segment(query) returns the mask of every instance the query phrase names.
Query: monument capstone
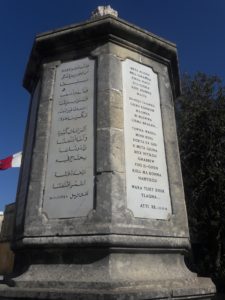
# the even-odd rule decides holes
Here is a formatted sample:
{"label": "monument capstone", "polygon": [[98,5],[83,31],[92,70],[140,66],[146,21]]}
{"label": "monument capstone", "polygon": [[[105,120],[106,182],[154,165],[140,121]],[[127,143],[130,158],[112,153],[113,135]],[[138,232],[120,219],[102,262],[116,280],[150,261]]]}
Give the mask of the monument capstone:
{"label": "monument capstone", "polygon": [[15,254],[14,272],[0,286],[0,299],[178,299],[212,299],[216,289],[210,279],[198,277],[187,268],[183,259],[190,249],[188,226],[183,189],[174,113],[174,99],[180,95],[179,74],[176,45],[117,17],[117,12],[108,7],[98,7],[89,21],[37,35],[30,55],[24,79],[24,87],[31,93],[31,102],[23,152],[23,159],[17,195],[15,229],[13,247]]}

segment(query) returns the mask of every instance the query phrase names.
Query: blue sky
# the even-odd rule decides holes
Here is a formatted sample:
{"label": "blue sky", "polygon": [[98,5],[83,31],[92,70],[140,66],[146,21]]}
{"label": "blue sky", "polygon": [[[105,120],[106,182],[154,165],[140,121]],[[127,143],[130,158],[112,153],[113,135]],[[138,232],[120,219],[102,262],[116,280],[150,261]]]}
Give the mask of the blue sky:
{"label": "blue sky", "polygon": [[[217,74],[225,81],[225,0],[112,0],[105,1],[85,0],[35,0],[0,0],[0,35],[1,39],[0,54],[0,105],[1,109],[0,126],[0,159],[17,152],[22,149],[26,120],[30,98],[28,93],[22,86],[22,81],[30,51],[36,34],[60,27],[87,20],[91,12],[99,5],[110,5],[119,12],[119,17],[177,44],[178,49],[180,69],[181,73],[187,72],[192,74],[197,71],[201,71],[211,74]],[[4,209],[5,204],[15,201],[19,169],[15,168],[0,172],[0,211]]]}

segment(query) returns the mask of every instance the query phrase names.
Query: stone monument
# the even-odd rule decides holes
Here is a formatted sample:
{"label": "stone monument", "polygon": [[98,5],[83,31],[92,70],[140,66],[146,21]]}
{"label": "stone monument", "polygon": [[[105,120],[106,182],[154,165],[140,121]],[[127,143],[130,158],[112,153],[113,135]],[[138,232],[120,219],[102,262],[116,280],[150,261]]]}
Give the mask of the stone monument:
{"label": "stone monument", "polygon": [[184,257],[189,250],[189,236],[178,150],[173,101],[180,93],[179,76],[176,45],[117,17],[117,12],[109,7],[98,7],[91,19],[86,22],[41,34],[36,37],[24,77],[24,86],[31,94],[31,103],[23,153],[24,152],[16,205],[15,236],[13,246],[15,257],[14,271],[0,288],[0,299],[68,299],[212,299],[216,289],[208,278],[199,278],[185,266]]}

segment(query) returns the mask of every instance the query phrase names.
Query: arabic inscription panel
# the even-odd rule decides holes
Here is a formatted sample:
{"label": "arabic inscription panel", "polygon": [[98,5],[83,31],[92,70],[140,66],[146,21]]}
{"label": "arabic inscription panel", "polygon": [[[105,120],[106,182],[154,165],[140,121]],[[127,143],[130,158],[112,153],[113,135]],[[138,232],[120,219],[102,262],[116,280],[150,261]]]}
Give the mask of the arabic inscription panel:
{"label": "arabic inscription panel", "polygon": [[51,130],[49,144],[46,178],[43,206],[43,212],[47,214],[48,218],[64,218],[81,217],[86,216],[93,208],[94,172],[94,125],[93,121],[94,113],[94,61],[87,58],[79,60],[63,63],[57,68],[54,89],[54,93],[51,126]]}

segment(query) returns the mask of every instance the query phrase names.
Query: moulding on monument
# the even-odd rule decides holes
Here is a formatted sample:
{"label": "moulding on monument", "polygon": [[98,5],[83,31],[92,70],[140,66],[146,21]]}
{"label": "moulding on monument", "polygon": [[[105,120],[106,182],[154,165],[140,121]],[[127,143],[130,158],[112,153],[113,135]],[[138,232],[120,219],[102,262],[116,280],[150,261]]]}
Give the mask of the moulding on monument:
{"label": "moulding on monument", "polygon": [[[41,70],[41,61],[53,60],[55,56],[62,54],[62,50],[69,54],[70,51],[75,51],[81,55],[80,49],[88,48],[89,51],[96,48],[96,46],[111,42],[144,55],[152,58],[168,66],[169,74],[171,78],[171,84],[173,93],[175,98],[180,94],[179,67],[178,69],[177,50],[175,44],[126,21],[111,15],[107,15],[98,19],[72,25],[37,35],[36,38],[35,43],[31,52],[24,78],[24,86],[28,91],[32,92],[34,85]],[[65,45],[65,38],[69,41]]]}

